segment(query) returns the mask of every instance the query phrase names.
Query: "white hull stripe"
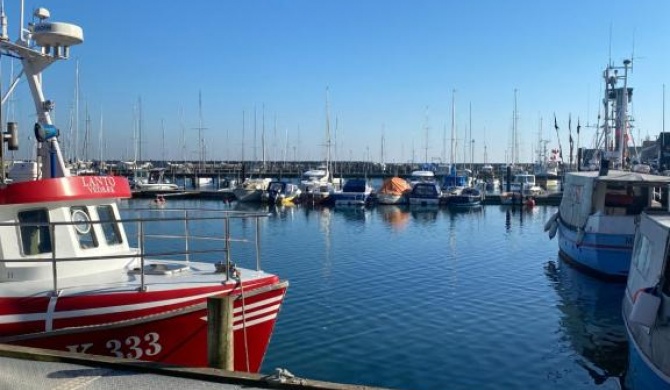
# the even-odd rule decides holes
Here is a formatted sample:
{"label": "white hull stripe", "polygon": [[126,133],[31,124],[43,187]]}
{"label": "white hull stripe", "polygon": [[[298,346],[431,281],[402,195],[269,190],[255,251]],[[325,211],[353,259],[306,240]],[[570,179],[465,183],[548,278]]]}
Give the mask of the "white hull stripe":
{"label": "white hull stripe", "polygon": [[239,314],[241,315],[235,315],[234,318],[234,322],[241,322],[245,317],[247,321],[248,320],[255,317],[261,316],[261,315],[278,311],[280,306],[279,304],[272,306],[251,312],[250,313],[248,309],[245,313],[245,315]]}
{"label": "white hull stripe", "polygon": [[[246,315],[235,314],[233,321],[235,324],[242,323],[246,320],[247,323],[249,323],[249,320],[262,315],[269,313],[277,314],[281,305],[277,304],[272,306],[251,312],[247,307]],[[199,319],[206,321],[208,320],[208,316],[204,316]]]}
{"label": "white hull stripe", "polygon": [[247,322],[245,324],[241,323],[233,326],[233,330],[238,330],[242,329],[246,325],[247,328],[265,322],[272,320],[273,320],[277,317],[277,313],[273,313],[273,314],[253,320],[249,321],[245,321]]}
{"label": "white hull stripe", "polygon": [[[257,307],[264,306],[268,304],[277,302],[281,302],[283,298],[283,294],[281,294],[281,295],[261,301],[250,304],[246,304],[245,306],[245,310],[248,311]],[[242,308],[241,306],[239,307],[234,309],[234,313],[237,314],[242,312]]]}
{"label": "white hull stripe", "polygon": [[[221,294],[221,291],[187,297],[138,304],[114,306],[89,309],[65,311],[63,312],[55,312],[50,320],[77,318],[99,315],[111,314],[144,310],[159,307],[178,304],[198,300],[212,296]],[[47,313],[31,313],[29,314],[9,314],[0,316],[0,325],[14,323],[38,321],[44,321],[49,317]],[[251,304],[246,305],[247,311],[252,308],[269,304],[283,299],[283,293],[281,295]],[[235,312],[242,311],[239,307]]]}

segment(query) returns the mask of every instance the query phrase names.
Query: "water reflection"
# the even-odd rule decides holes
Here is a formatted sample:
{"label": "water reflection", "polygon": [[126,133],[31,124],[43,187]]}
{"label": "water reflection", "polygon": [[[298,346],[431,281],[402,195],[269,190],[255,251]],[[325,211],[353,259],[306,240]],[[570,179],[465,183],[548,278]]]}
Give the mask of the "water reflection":
{"label": "water reflection", "polygon": [[479,204],[478,206],[468,207],[451,207],[443,208],[444,210],[452,220],[460,218],[473,218],[476,216],[480,216],[484,214],[485,208]]}
{"label": "water reflection", "polygon": [[577,363],[586,370],[597,386],[612,378],[623,386],[623,378],[627,362],[627,345],[624,326],[621,316],[621,304],[625,288],[624,284],[603,282],[582,273],[559,260],[548,262],[545,267],[545,273],[558,294],[557,307],[562,315],[559,325],[559,330],[570,344],[571,349],[580,355]]}
{"label": "water reflection", "polygon": [[410,213],[408,212],[406,208],[401,208],[400,206],[392,205],[379,205],[376,209],[381,216],[382,220],[390,226],[393,230],[400,231],[406,227],[410,217]]}
{"label": "water reflection", "polygon": [[268,211],[275,217],[282,219],[292,219],[296,211],[297,206],[291,204],[287,205],[270,205]]}
{"label": "water reflection", "polygon": [[424,206],[418,205],[410,205],[409,209],[412,216],[417,222],[422,223],[434,223],[437,219],[440,208],[438,205],[428,205]]}
{"label": "water reflection", "polygon": [[342,206],[333,208],[333,211],[339,215],[343,216],[346,221],[353,222],[365,222],[369,213],[369,211],[365,208],[356,206],[348,207]]}

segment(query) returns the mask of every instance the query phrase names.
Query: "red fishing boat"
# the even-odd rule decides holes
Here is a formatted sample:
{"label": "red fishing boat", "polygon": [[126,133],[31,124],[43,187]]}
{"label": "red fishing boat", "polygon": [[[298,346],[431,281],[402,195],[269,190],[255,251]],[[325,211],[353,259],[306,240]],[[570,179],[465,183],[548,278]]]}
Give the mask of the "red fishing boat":
{"label": "red fishing boat", "polygon": [[[0,161],[0,317],[0,342],[35,347],[129,358],[190,366],[206,366],[208,362],[208,321],[207,298],[219,296],[234,296],[233,323],[234,369],[257,373],[262,363],[288,283],[262,270],[258,250],[260,222],[267,214],[198,210],[171,210],[167,208],[125,211],[119,208],[119,199],[131,198],[128,180],[117,176],[71,176],[59,147],[59,132],[51,120],[52,101],[44,99],[42,71],[54,62],[68,57],[70,46],[84,42],[81,27],[68,23],[50,22],[48,10],[39,8],[34,12],[38,22],[21,31],[21,36],[14,43],[4,36],[0,40],[0,49],[20,60],[35,103],[38,118],[34,128],[37,142],[37,160],[16,164],[5,176],[4,161]],[[1,150],[18,148],[17,125],[9,124],[2,137]],[[238,262],[248,261],[250,268],[237,267],[232,260],[233,254]],[[235,229],[245,227],[240,238],[234,238]],[[4,11],[1,31],[6,31]]]}

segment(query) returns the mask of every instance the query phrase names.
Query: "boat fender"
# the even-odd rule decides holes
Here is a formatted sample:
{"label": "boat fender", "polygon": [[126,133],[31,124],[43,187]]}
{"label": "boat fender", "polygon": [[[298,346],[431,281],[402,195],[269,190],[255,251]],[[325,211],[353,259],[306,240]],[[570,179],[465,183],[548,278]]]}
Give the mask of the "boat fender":
{"label": "boat fender", "polygon": [[581,246],[584,236],[584,231],[582,228],[578,228],[577,233],[576,240],[576,244],[577,246]]}
{"label": "boat fender", "polygon": [[558,222],[554,221],[549,230],[548,233],[550,240],[554,238],[556,234],[558,226]]}
{"label": "boat fender", "polygon": [[661,304],[661,298],[654,287],[638,289],[633,296],[633,305],[629,317],[629,321],[632,323],[636,323],[648,328],[652,327],[656,322]]}
{"label": "boat fender", "polygon": [[556,221],[558,217],[558,212],[555,212],[545,224],[544,227],[544,231],[547,232],[551,229],[553,225]]}

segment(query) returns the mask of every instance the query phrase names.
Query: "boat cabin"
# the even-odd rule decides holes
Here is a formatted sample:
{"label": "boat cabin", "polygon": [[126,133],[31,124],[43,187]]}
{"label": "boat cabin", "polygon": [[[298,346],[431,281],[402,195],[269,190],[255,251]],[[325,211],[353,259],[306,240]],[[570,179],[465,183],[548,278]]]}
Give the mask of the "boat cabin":
{"label": "boat cabin", "polygon": [[[130,198],[130,190],[126,180],[119,177],[89,177],[71,177],[11,184],[0,190],[0,201],[3,206],[0,210],[0,256],[3,260],[0,264],[0,282],[51,280],[57,275],[58,279],[122,269],[135,261],[136,250],[131,250],[120,219],[116,197]],[[96,261],[59,261],[56,268],[54,264],[55,259],[93,258],[103,256],[116,256],[114,260]],[[13,202],[22,198],[21,203]]]}

